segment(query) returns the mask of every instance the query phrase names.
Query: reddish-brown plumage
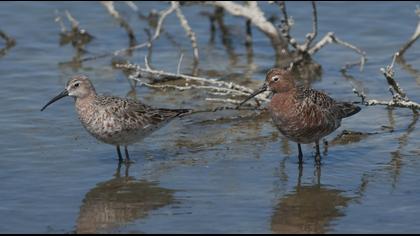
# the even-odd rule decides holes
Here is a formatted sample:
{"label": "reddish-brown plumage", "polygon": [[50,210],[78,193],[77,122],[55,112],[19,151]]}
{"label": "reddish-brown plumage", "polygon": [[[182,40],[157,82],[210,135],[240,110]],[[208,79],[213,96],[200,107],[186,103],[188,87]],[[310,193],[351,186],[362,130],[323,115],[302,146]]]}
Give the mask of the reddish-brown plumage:
{"label": "reddish-brown plumage", "polygon": [[274,94],[268,107],[273,121],[276,126],[283,135],[289,139],[298,143],[299,153],[299,162],[302,163],[302,154],[300,144],[310,143],[315,142],[317,150],[316,155],[317,164],[320,164],[319,140],[331,133],[339,127],[341,123],[341,119],[353,115],[360,111],[360,107],[354,105],[346,102],[337,102],[327,95],[321,92],[311,89],[306,89],[295,84],[292,72],[288,70],[274,68],[267,73],[265,82],[261,89],[255,92],[242,103],[242,104],[254,96],[266,90],[270,90]]}

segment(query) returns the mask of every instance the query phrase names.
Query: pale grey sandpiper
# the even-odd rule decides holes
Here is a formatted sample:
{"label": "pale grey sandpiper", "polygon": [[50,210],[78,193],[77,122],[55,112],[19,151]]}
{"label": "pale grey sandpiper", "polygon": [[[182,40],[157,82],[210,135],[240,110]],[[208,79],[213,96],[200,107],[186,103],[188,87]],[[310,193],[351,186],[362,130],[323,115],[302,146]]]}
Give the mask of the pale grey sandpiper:
{"label": "pale grey sandpiper", "polygon": [[110,96],[98,95],[92,83],[87,76],[82,75],[78,75],[71,78],[67,83],[64,90],[59,94],[48,102],[41,110],[42,112],[47,106],[64,97],[69,96],[74,97],[76,111],[82,124],[89,133],[102,142],[116,146],[119,162],[123,161],[120,149],[120,146],[124,146],[125,152],[126,162],[130,162],[127,146],[141,140],[174,118],[192,111],[188,109],[175,109],[155,108],[142,103],[133,99]]}

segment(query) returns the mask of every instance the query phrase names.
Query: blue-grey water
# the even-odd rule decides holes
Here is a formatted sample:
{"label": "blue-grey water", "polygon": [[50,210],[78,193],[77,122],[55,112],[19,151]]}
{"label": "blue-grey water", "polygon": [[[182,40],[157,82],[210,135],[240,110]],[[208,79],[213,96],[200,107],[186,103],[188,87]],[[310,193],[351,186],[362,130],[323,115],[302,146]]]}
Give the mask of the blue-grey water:
{"label": "blue-grey water", "polygon": [[[302,171],[298,169],[296,144],[288,141],[279,134],[266,115],[245,119],[207,121],[216,117],[231,117],[239,114],[225,111],[209,115],[200,114],[175,120],[139,143],[128,147],[134,162],[127,171],[123,165],[119,173],[115,148],[98,142],[85,131],[78,120],[70,97],[60,100],[40,113],[40,108],[52,97],[60,92],[69,76],[76,74],[86,74],[92,79],[97,91],[125,97],[131,90],[130,84],[121,70],[113,68],[110,57],[84,62],[79,68],[70,64],[76,50],[69,44],[60,46],[60,26],[54,21],[56,9],[69,29],[64,13],[67,9],[94,38],[85,48],[87,57],[128,47],[127,34],[99,2],[0,2],[0,29],[16,40],[16,45],[0,58],[1,83],[0,90],[0,147],[1,153],[0,176],[0,233],[168,233],[282,233],[293,232],[342,233],[403,233],[420,232],[418,218],[420,211],[420,145],[417,118],[410,109],[391,109],[381,106],[364,107],[360,113],[343,121],[341,128],[326,138],[331,142],[319,172],[314,166],[312,145],[303,145],[304,163]],[[348,49],[330,44],[313,57],[322,67],[322,78],[313,83],[313,87],[324,91],[339,100],[359,101],[352,91],[352,83],[362,86],[369,98],[389,100],[391,96],[380,68],[389,64],[393,53],[410,38],[418,22],[415,12],[417,2],[319,2],[318,7],[319,37],[332,30],[336,36],[361,48],[367,53],[368,60],[362,72],[356,67],[347,71],[355,80],[347,80],[339,70],[346,63],[358,60],[358,55]],[[244,21],[228,15],[224,22],[230,29],[233,48],[229,54],[221,42],[220,31],[216,32],[214,44],[209,43],[209,21],[200,12],[213,10],[207,6],[184,6],[183,11],[197,35],[200,52],[199,75],[246,84],[254,80],[252,87],[257,88],[267,70],[274,65],[274,54],[269,42],[263,34],[253,29],[254,54],[251,61],[247,59],[244,44]],[[152,65],[156,68],[176,73],[180,46],[185,54],[180,72],[191,73],[192,51],[188,40],[174,13],[164,22],[164,30],[174,37],[175,43],[163,34],[153,45]],[[137,98],[154,106],[174,108],[187,107],[200,108],[221,105],[204,99],[209,95],[194,91],[155,90],[139,86],[135,89]],[[416,42],[405,55],[406,64],[395,64],[395,77],[411,100],[420,102],[420,42]],[[288,12],[295,21],[291,32],[300,42],[311,29],[311,8],[309,2],[287,3]],[[143,28],[148,28],[147,22],[138,18],[135,12],[122,2],[115,6],[134,29],[138,42],[148,40]],[[169,3],[135,2],[145,16],[153,9],[163,10]],[[358,136],[345,140],[333,140],[344,130],[374,134]],[[143,49],[126,58],[131,62],[143,64],[147,49]],[[267,14],[280,15],[278,7],[261,3]]]}

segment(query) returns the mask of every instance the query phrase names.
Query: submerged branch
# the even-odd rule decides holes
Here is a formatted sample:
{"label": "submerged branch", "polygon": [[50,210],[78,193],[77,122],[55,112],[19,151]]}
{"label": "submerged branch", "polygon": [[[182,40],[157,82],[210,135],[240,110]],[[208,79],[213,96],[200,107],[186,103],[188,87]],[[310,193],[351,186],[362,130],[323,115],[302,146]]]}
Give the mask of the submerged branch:
{"label": "submerged branch", "polygon": [[[132,64],[117,64],[116,66],[117,68],[126,69],[132,72],[129,77],[140,82],[146,86],[154,88],[159,88],[163,89],[168,88],[184,91],[184,90],[197,89],[209,90],[210,91],[219,92],[218,96],[219,95],[228,95],[232,97],[241,96],[246,96],[250,95],[253,91],[253,89],[231,82],[227,82],[219,80],[181,74],[176,74],[168,72],[158,70],[154,70],[149,68],[142,68],[138,65]],[[176,80],[184,80],[185,82],[183,85],[163,84],[165,82],[172,81]],[[258,101],[263,102],[267,102],[269,101],[262,93],[256,97]],[[150,83],[147,83],[142,79],[146,79],[150,80]],[[241,102],[240,97],[237,101]],[[232,103],[229,99],[228,101]]]}
{"label": "submerged branch", "polygon": [[[411,47],[414,42],[419,38],[420,38],[420,19],[419,20],[415,31],[411,37],[408,41],[408,42],[403,45],[398,52],[399,53],[399,57],[402,57],[404,53],[405,53],[407,49]],[[420,8],[417,8],[416,11],[416,13],[418,16],[420,18]]]}
{"label": "submerged branch", "polygon": [[395,53],[393,58],[392,63],[385,68],[381,68],[381,70],[384,75],[389,86],[389,90],[392,95],[392,99],[389,101],[383,101],[371,99],[367,99],[366,95],[364,93],[360,92],[356,89],[353,89],[353,91],[356,95],[362,99],[362,104],[367,106],[380,105],[384,105],[390,107],[394,107],[409,108],[416,112],[416,110],[420,110],[420,104],[416,102],[411,101],[399,85],[394,78],[394,72],[393,68],[396,58],[399,54],[399,52]]}

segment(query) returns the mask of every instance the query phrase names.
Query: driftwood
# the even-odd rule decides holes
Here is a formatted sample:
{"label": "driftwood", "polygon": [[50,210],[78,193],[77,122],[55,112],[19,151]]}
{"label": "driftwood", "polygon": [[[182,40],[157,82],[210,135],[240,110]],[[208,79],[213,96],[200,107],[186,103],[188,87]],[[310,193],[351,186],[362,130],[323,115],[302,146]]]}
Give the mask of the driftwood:
{"label": "driftwood", "polygon": [[410,100],[407,95],[399,85],[394,78],[395,73],[393,69],[395,62],[396,58],[398,57],[399,53],[395,53],[393,58],[392,63],[385,68],[381,68],[381,72],[382,72],[389,86],[389,90],[393,98],[389,101],[384,101],[371,99],[367,99],[367,97],[364,93],[357,90],[358,89],[353,89],[353,92],[362,99],[362,104],[369,106],[376,105],[384,105],[390,107],[396,107],[409,108],[413,110],[413,112],[417,112],[420,108],[420,104]]}
{"label": "driftwood", "polygon": [[[300,43],[290,34],[290,30],[293,26],[293,22],[288,12],[284,1],[269,2],[277,5],[282,16],[281,24],[276,25],[274,21],[266,17],[256,0],[243,3],[228,1],[185,2],[171,1],[166,9],[150,15],[156,16],[154,30],[146,29],[145,31],[148,36],[148,40],[139,44],[130,43],[130,47],[99,55],[80,58],[80,62],[111,56],[119,55],[142,48],[148,48],[148,53],[145,59],[144,67],[130,63],[117,65],[117,68],[129,71],[130,78],[146,86],[156,89],[171,89],[182,90],[201,89],[214,97],[206,97],[206,101],[221,102],[236,104],[245,96],[252,92],[251,88],[231,82],[197,76],[197,72],[192,75],[181,74],[181,65],[185,54],[181,51],[176,73],[154,69],[151,64],[152,58],[152,43],[159,38],[163,30],[165,19],[172,14],[176,14],[180,25],[184,30],[191,43],[195,72],[200,59],[199,54],[199,46],[197,42],[197,36],[190,25],[182,10],[183,5],[203,4],[214,7],[214,13],[204,13],[210,20],[210,41],[214,36],[217,26],[221,29],[223,43],[229,56],[234,60],[237,56],[233,50],[228,29],[225,25],[223,19],[225,13],[244,18],[245,33],[244,37],[247,53],[252,59],[252,29],[255,28],[261,31],[270,41],[277,57],[275,65],[294,64],[293,68],[304,78],[313,78],[320,70],[320,66],[313,61],[313,56],[327,45],[333,43],[343,46],[352,50],[360,56],[360,60],[356,62],[348,62],[343,67],[344,71],[358,64],[362,70],[366,61],[366,53],[359,48],[337,37],[333,32],[329,32],[317,41],[318,31],[318,15],[316,3],[312,0],[312,29],[306,36],[304,41]],[[409,99],[407,95],[395,80],[393,67],[397,57],[402,58],[403,53],[420,37],[420,20],[416,29],[407,43],[402,46],[398,53],[396,53],[391,64],[381,70],[389,86],[393,98],[389,101],[381,101],[367,98],[363,91],[354,88],[354,93],[362,99],[362,103],[366,105],[384,105],[392,107],[404,107],[418,110],[420,105]],[[102,4],[115,19],[126,29],[131,42],[136,42],[134,32],[128,24],[115,9],[113,1],[103,1]],[[65,13],[72,26],[72,32],[86,32],[80,29],[78,21],[67,12]],[[255,107],[259,107],[263,103],[268,101],[268,93],[256,97]],[[133,2],[127,1],[127,5],[142,17],[140,10]],[[83,50],[83,44],[77,45],[77,41],[71,41],[79,51]],[[63,23],[58,19],[62,33],[67,32]],[[418,8],[416,13],[420,16],[420,12]],[[171,83],[177,81],[175,85]]]}
{"label": "driftwood", "polygon": [[[359,90],[361,88],[353,88],[353,92],[359,97],[361,98],[361,103],[367,106],[380,105],[386,106],[391,108],[394,107],[407,108],[412,109],[414,113],[417,113],[420,108],[420,104],[409,99],[408,95],[404,91],[395,79],[394,67],[395,63],[399,61],[402,66],[414,75],[418,75],[418,72],[407,65],[403,57],[403,53],[419,38],[420,34],[420,22],[419,20],[416,30],[413,35],[408,42],[403,45],[393,56],[392,62],[384,68],[380,69],[385,78],[386,81],[389,86],[389,91],[392,96],[391,100],[387,101],[372,99],[368,99],[364,92]],[[343,75],[348,78],[353,78],[345,74],[349,66],[342,68]],[[417,7],[416,13],[420,18],[420,9]]]}
{"label": "driftwood", "polygon": [[[144,58],[144,66],[128,63],[116,65],[116,68],[124,69],[129,78],[140,84],[154,89],[197,90],[201,90],[207,93],[205,100],[216,103],[237,104],[246,96],[253,92],[252,88],[231,82],[197,76],[196,70],[199,59],[199,49],[196,36],[181,9],[184,4],[198,4],[189,2],[183,4],[172,0],[170,6],[157,14],[156,25],[153,33],[148,29],[144,30],[149,37],[146,42],[127,48],[96,56],[81,59],[82,62],[112,55],[119,55],[133,50],[147,47],[149,53]],[[203,2],[197,3],[214,6],[214,13],[201,14],[209,17],[211,24],[210,30],[211,32],[210,41],[214,36],[217,24],[221,31],[222,42],[232,62],[235,63],[237,56],[234,51],[229,30],[225,25],[223,19],[225,13],[244,18],[246,32],[245,39],[245,45],[247,50],[248,62],[252,64],[252,28],[255,27],[262,32],[271,40],[275,53],[282,58],[287,58],[288,65],[292,62],[294,68],[302,78],[315,78],[320,72],[320,66],[312,61],[311,57],[325,46],[331,43],[336,43],[352,49],[361,56],[359,64],[362,68],[365,61],[365,53],[355,46],[339,39],[331,32],[325,35],[322,39],[315,43],[318,32],[318,19],[316,3],[312,1],[312,32],[308,33],[304,42],[300,45],[290,34],[290,30],[293,24],[286,10],[286,4],[282,2],[277,2],[284,17],[283,25],[277,26],[265,17],[257,2],[249,1],[243,4],[232,2]],[[181,51],[176,74],[170,72],[154,69],[151,64],[152,58],[152,46],[154,41],[158,39],[162,31],[165,18],[172,13],[176,14],[181,26],[190,40],[193,51],[194,66],[192,75],[181,74],[181,64],[184,56]],[[268,100],[269,92],[256,97],[252,106],[257,109]],[[113,2],[102,2],[112,16],[117,19],[121,18],[118,12],[114,12]],[[134,3],[130,2],[131,8],[141,15]],[[276,65],[282,64],[276,59]],[[289,52],[289,47],[295,50]]]}
{"label": "driftwood", "polygon": [[[205,100],[236,104],[240,102],[243,97],[250,94],[254,91],[247,87],[235,83],[201,77],[186,75],[178,73],[177,74],[158,70],[154,70],[147,66],[144,68],[138,65],[132,64],[117,64],[116,67],[121,69],[130,70],[131,72],[129,78],[138,81],[142,85],[152,88],[159,89],[174,89],[184,91],[184,90],[199,89],[209,91],[209,94],[219,96],[230,96],[239,98],[240,99],[224,98],[217,98],[207,97]],[[260,102],[268,102],[267,94],[261,94],[256,97],[256,100]],[[179,85],[168,84],[167,81],[183,81],[183,84]]]}
{"label": "driftwood", "polygon": [[[182,4],[204,4],[214,6],[214,13],[204,13],[210,20],[211,24],[210,31],[211,32],[210,41],[214,36],[216,25],[221,29],[222,42],[232,62],[235,62],[236,55],[231,44],[229,29],[225,25],[223,19],[225,13],[244,18],[246,30],[245,41],[245,45],[247,49],[248,61],[252,62],[252,37],[252,28],[255,27],[266,35],[271,40],[276,56],[281,54],[281,58],[287,58],[288,65],[292,62],[294,67],[303,78],[311,78],[320,73],[320,66],[313,62],[311,57],[325,46],[331,43],[336,43],[352,49],[361,56],[359,64],[362,69],[366,59],[365,53],[362,50],[355,46],[339,39],[331,32],[325,35],[322,39],[315,43],[316,36],[318,35],[318,16],[315,2],[312,2],[312,32],[308,33],[304,42],[300,44],[289,34],[292,24],[286,10],[286,6],[284,2],[275,2],[279,5],[284,18],[284,24],[280,25],[280,29],[272,22],[265,17],[257,2],[249,1],[243,4],[232,2],[218,2],[212,1],[196,3],[179,3],[172,0],[169,7],[160,13],[154,33],[147,42],[128,48],[131,50],[148,47],[149,51],[148,55],[145,59],[144,67],[133,64],[117,65],[117,67],[130,72],[130,78],[145,86],[156,89],[173,89],[182,90],[201,89],[216,97],[206,97],[205,100],[215,102],[221,102],[233,104],[238,104],[244,96],[248,95],[252,92],[251,88],[232,83],[197,76],[193,73],[194,76],[181,74],[180,69],[184,54],[182,52],[178,65],[177,74],[158,70],[152,68],[150,64],[151,60],[151,44],[159,37],[164,20],[167,16],[175,12],[179,20],[181,25],[190,39],[194,54],[194,62],[195,66],[199,62],[197,39],[188,22],[181,10]],[[256,98],[255,108],[267,101],[268,94],[265,94]],[[129,49],[124,49],[113,52],[112,55],[117,55]],[[177,80],[176,84],[166,82]],[[82,59],[85,60],[95,59],[95,57]],[[289,46],[295,50],[289,52]],[[183,85],[179,80],[185,81]],[[279,65],[277,59],[275,65]]]}
{"label": "driftwood", "polygon": [[[211,22],[211,38],[214,38],[215,26],[215,21],[220,27],[223,34],[227,36],[228,32],[227,28],[223,26],[223,16],[224,12],[240,17],[245,18],[246,36],[246,46],[248,55],[252,55],[252,27],[255,27],[266,35],[270,40],[276,56],[275,66],[286,66],[293,62],[304,77],[313,77],[320,74],[320,66],[312,61],[312,56],[318,52],[321,48],[331,43],[335,43],[349,48],[353,50],[361,56],[359,65],[363,68],[366,57],[365,53],[357,47],[340,39],[331,32],[328,33],[315,44],[315,40],[318,34],[318,16],[315,2],[312,2],[312,32],[308,33],[304,42],[300,44],[290,35],[291,21],[287,13],[285,2],[271,2],[277,3],[280,7],[286,23],[277,26],[267,18],[256,1],[248,1],[243,4],[229,1],[207,1],[194,3],[192,2],[186,2],[171,1],[168,8],[158,13],[151,15],[157,15],[156,27],[152,37],[145,42],[134,45],[130,44],[130,47],[114,51],[82,58],[80,58],[80,62],[88,61],[106,57],[120,55],[140,49],[145,48],[149,48],[152,43],[159,38],[162,30],[165,18],[169,15],[175,12],[179,20],[181,26],[185,31],[187,36],[190,40],[193,51],[194,65],[199,64],[199,47],[196,36],[181,9],[182,5],[193,4],[201,4],[215,6],[215,14],[207,14]],[[108,11],[127,31],[131,42],[135,41],[134,32],[115,9],[112,1],[103,1],[102,4],[106,7]],[[227,52],[232,59],[236,58],[232,47],[229,47],[228,37],[223,37],[223,44],[226,45]],[[129,1],[125,3],[132,9],[139,14],[140,18],[145,18],[134,3]],[[289,48],[295,49],[290,52]]]}

